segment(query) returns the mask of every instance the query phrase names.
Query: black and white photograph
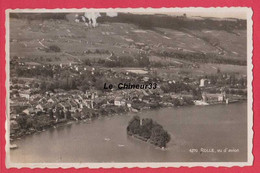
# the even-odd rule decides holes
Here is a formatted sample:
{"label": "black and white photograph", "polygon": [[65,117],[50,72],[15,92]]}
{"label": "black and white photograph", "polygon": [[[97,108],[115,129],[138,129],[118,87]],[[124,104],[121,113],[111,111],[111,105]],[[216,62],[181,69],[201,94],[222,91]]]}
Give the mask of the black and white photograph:
{"label": "black and white photograph", "polygon": [[11,9],[6,11],[6,40],[7,106],[6,137],[7,167],[91,167],[96,168],[127,167],[231,166],[241,166],[252,165],[253,160],[252,149],[253,130],[252,93],[252,10],[248,8],[193,8],[176,8],[98,9]]}

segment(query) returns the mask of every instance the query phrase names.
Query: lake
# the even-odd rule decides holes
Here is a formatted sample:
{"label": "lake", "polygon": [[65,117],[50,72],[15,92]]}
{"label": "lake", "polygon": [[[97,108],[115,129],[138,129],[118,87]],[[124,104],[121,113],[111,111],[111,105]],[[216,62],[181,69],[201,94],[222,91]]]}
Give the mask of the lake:
{"label": "lake", "polygon": [[[130,113],[123,115],[117,115],[98,119],[91,121],[74,123],[66,126],[48,129],[44,132],[31,135],[15,141],[19,148],[10,152],[11,161],[20,163],[55,162],[203,162],[230,162],[237,162],[246,161],[247,157],[247,104],[245,102],[228,105],[200,106],[192,106],[173,108],[166,108],[155,110],[149,110],[137,113],[140,117],[149,117],[161,124],[171,135],[171,140],[167,145],[166,149],[162,150],[145,142],[127,136],[126,132],[126,128],[130,119],[136,114]],[[209,153],[210,149],[214,149],[214,151],[228,149],[234,149],[233,152],[217,152]],[[190,152],[190,149],[194,149],[198,149],[198,152]],[[208,149],[201,152],[201,148]]]}

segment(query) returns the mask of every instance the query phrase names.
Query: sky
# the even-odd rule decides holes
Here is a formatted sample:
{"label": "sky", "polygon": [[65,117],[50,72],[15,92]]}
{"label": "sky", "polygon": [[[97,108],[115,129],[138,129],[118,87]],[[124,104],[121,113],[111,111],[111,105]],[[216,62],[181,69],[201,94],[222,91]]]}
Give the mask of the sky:
{"label": "sky", "polygon": [[[172,8],[174,9],[168,10],[165,12],[160,11],[156,12],[155,13],[160,14],[174,15],[173,16],[177,15],[179,16],[184,14],[184,12],[187,16],[188,17],[199,17],[197,16],[204,17],[225,18],[232,18],[243,19],[247,19],[247,11],[249,11],[249,9],[243,8],[244,9],[234,8],[204,8],[196,9],[198,8],[188,9],[184,9],[178,8],[180,9],[176,9]],[[139,14],[155,14],[153,13],[155,12],[136,12]]]}
{"label": "sky", "polygon": [[215,11],[214,13],[210,13],[204,12],[206,13],[200,12],[190,12],[186,13],[188,17],[198,16],[205,17],[209,17],[224,18],[231,18],[246,19],[247,17],[246,13],[236,12],[228,13],[230,12],[217,12]]}

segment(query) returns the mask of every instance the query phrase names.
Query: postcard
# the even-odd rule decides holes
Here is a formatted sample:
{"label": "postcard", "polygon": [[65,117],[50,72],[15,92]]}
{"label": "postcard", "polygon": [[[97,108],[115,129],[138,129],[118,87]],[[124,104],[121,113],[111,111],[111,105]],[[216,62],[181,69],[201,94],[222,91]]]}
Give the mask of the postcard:
{"label": "postcard", "polygon": [[6,86],[7,90],[6,139],[6,167],[11,168],[78,168],[85,167],[92,168],[153,167],[178,167],[211,166],[215,167],[248,166],[253,164],[253,149],[252,72],[252,42],[253,10],[244,7],[202,8],[133,8],[93,9],[6,9]]}

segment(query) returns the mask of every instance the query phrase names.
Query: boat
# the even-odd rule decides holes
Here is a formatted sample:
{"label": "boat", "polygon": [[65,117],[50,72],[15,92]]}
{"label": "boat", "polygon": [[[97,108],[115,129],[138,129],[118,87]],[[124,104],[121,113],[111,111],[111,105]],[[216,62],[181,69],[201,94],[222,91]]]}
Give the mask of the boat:
{"label": "boat", "polygon": [[195,100],[194,103],[196,105],[203,106],[208,105],[210,104],[204,101],[199,100]]}
{"label": "boat", "polygon": [[132,108],[131,111],[135,113],[139,112],[138,111],[137,109]]}
{"label": "boat", "polygon": [[104,138],[105,141],[110,141],[110,138]]}
{"label": "boat", "polygon": [[10,149],[17,149],[19,147],[15,144],[10,144]]}

